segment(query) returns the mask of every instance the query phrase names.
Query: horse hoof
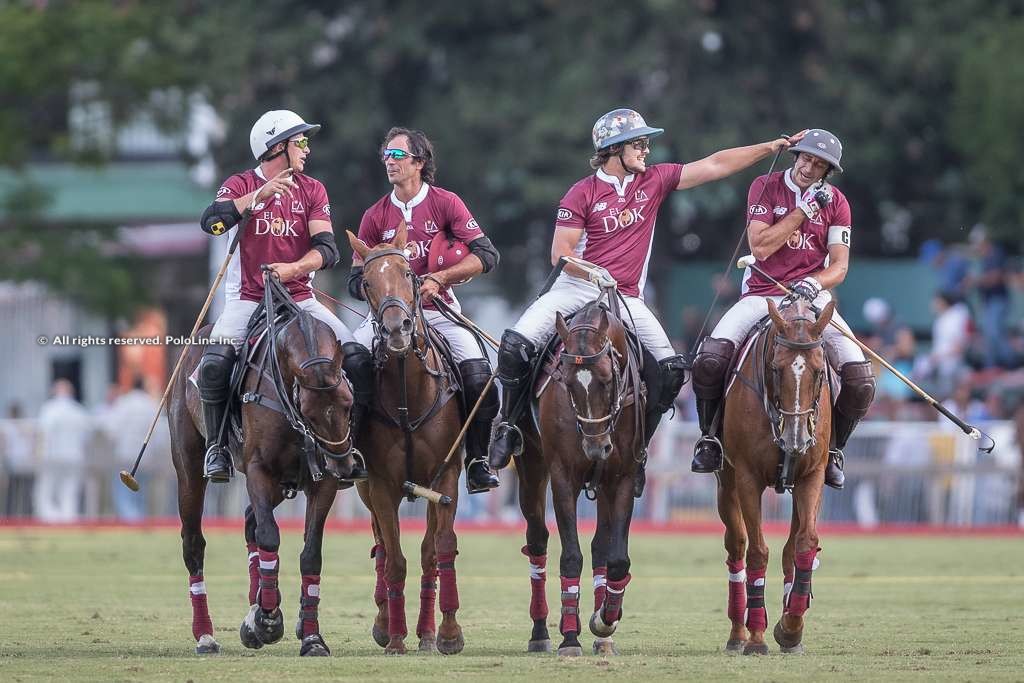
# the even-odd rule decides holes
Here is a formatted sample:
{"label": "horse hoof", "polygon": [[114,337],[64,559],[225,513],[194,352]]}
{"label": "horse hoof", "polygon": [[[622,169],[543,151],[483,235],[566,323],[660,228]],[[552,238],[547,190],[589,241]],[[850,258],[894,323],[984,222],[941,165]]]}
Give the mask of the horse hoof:
{"label": "horse hoof", "polygon": [[427,654],[437,654],[438,650],[436,638],[433,636],[420,637],[418,648],[418,651]]}
{"label": "horse hoof", "polygon": [[274,644],[282,639],[284,634],[284,629],[283,614],[279,608],[275,608],[272,612],[268,613],[261,609],[257,609],[254,619],[256,628],[255,632],[258,638],[266,645]]}
{"label": "horse hoof", "polygon": [[767,644],[763,643],[753,643],[747,642],[742,651],[743,655],[758,655],[765,656],[769,654],[769,650]]}
{"label": "horse hoof", "polygon": [[579,657],[583,655],[583,650],[581,646],[568,646],[564,647],[559,647],[557,654],[561,657]]}
{"label": "horse hoof", "polygon": [[203,634],[200,638],[196,646],[196,655],[218,654],[220,651],[220,646],[211,634]]}
{"label": "horse hoof", "polygon": [[390,639],[385,645],[385,655],[405,655],[407,652],[403,637],[395,637],[394,639]]}
{"label": "horse hoof", "polygon": [[593,635],[599,638],[607,638],[613,635],[617,628],[618,619],[611,624],[606,624],[602,618],[600,610],[593,612],[589,622],[589,627]]}
{"label": "horse hoof", "polygon": [[773,631],[773,636],[775,640],[779,645],[783,653],[792,654],[801,654],[805,651],[802,645],[802,630],[790,633],[784,630],[781,619],[776,624]]}
{"label": "horse hoof", "polygon": [[617,656],[620,654],[614,642],[611,638],[596,638],[593,644],[593,654],[603,656]]}
{"label": "horse hoof", "polygon": [[455,638],[438,637],[437,642],[437,648],[440,653],[446,655],[452,655],[460,653],[464,648],[465,643],[463,635],[460,631]]}
{"label": "horse hoof", "polygon": [[725,646],[725,652],[728,654],[737,654],[743,651],[746,641],[741,639],[729,639]]}
{"label": "horse hoof", "polygon": [[302,643],[300,649],[300,656],[323,657],[330,656],[330,650],[319,633],[315,633],[309,635],[302,639]]}
{"label": "horse hoof", "polygon": [[374,623],[371,633],[374,640],[380,647],[387,647],[390,641],[390,639],[386,629],[384,629]]}
{"label": "horse hoof", "polygon": [[243,646],[249,649],[259,649],[263,647],[264,643],[258,636],[256,632],[255,615],[259,608],[255,604],[250,606],[250,609],[240,626],[239,631],[240,639]]}
{"label": "horse hoof", "polygon": [[550,639],[542,639],[540,640],[530,640],[528,644],[528,653],[548,653],[552,652],[552,644]]}

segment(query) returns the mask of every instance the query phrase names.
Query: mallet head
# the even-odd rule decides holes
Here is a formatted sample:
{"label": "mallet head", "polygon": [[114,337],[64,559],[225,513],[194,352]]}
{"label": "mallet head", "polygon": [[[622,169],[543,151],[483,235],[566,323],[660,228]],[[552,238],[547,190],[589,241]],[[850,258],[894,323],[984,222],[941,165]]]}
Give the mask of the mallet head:
{"label": "mallet head", "polygon": [[741,257],[737,260],[736,267],[739,269],[745,269],[751,266],[756,262],[756,258],[752,254]]}

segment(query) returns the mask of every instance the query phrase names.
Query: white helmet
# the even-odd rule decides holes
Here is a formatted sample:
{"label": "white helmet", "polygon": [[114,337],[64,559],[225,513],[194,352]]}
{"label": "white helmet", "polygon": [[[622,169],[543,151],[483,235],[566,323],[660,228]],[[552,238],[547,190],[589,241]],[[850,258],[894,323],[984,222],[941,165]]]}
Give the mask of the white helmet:
{"label": "white helmet", "polygon": [[250,143],[252,152],[256,160],[260,160],[266,152],[276,144],[301,133],[311,136],[320,130],[321,126],[317,124],[308,124],[294,112],[287,110],[273,110],[265,113],[254,123],[250,133]]}

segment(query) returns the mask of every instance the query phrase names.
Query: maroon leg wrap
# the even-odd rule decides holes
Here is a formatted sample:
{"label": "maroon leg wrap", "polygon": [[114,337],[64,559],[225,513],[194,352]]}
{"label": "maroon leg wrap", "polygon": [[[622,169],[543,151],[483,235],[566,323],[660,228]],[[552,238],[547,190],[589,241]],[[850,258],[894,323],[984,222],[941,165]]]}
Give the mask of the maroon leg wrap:
{"label": "maroon leg wrap", "polygon": [[459,607],[459,600],[455,567],[455,559],[457,552],[441,553],[437,555],[437,561],[440,589],[439,604],[442,613],[448,613],[457,611]]}
{"label": "maroon leg wrap", "polygon": [[605,599],[606,593],[607,580],[606,576],[607,572],[607,567],[593,567],[594,610],[595,612],[601,609]]}
{"label": "maroon leg wrap", "polygon": [[546,555],[535,556],[529,553],[528,547],[524,545],[521,549],[522,554],[528,557],[530,568],[531,599],[530,606],[530,616],[532,620],[546,619],[549,612],[545,594],[546,572]]}
{"label": "maroon leg wrap", "polygon": [[749,630],[762,632],[767,629],[767,615],[764,595],[766,568],[747,569],[746,593],[747,613],[746,625]]}
{"label": "maroon leg wrap", "polygon": [[727,566],[730,574],[729,579],[728,606],[727,613],[731,621],[735,623],[743,623],[747,605],[746,594],[744,564],[742,559],[735,562],[727,561]]}
{"label": "maroon leg wrap", "polygon": [[417,637],[423,637],[426,633],[436,634],[435,609],[437,592],[436,571],[423,574],[421,580],[420,603],[420,611],[416,631]]}
{"label": "maroon leg wrap", "polygon": [[387,595],[389,622],[388,626],[389,636],[407,637],[407,631],[404,589],[405,581],[395,583],[389,583],[387,587]]}
{"label": "maroon leg wrap", "polygon": [[255,604],[257,592],[259,584],[259,555],[256,543],[247,543],[248,559],[249,585],[248,600],[249,598],[249,605]]}
{"label": "maroon leg wrap", "polygon": [[579,617],[579,601],[580,597],[579,588],[580,578],[576,577],[571,578],[562,576],[561,581],[561,616],[559,630],[564,635],[570,632],[581,633],[581,623]]}
{"label": "maroon leg wrap", "polygon": [[202,635],[212,635],[214,631],[212,621],[209,614],[205,585],[203,575],[189,577],[190,598],[192,609],[192,631],[194,638],[198,641]]}
{"label": "maroon leg wrap", "polygon": [[620,619],[622,615],[622,606],[625,589],[631,578],[631,576],[628,572],[622,580],[608,580],[607,585],[602,618],[606,624],[610,624]]}
{"label": "maroon leg wrap", "polygon": [[387,600],[387,588],[384,571],[385,571],[386,553],[385,547],[381,544],[377,544],[371,550],[370,557],[375,560],[375,564],[376,582],[374,592],[374,603],[379,606]]}
{"label": "maroon leg wrap", "polygon": [[811,590],[811,580],[814,562],[818,549],[797,553],[795,559],[796,566],[793,586],[785,612],[794,616],[802,616],[809,608],[812,595]]}
{"label": "maroon leg wrap", "polygon": [[280,605],[281,598],[278,584],[279,560],[277,551],[268,551],[261,548],[258,550],[259,556],[259,588],[257,592],[257,599],[260,606],[264,611],[272,611]]}
{"label": "maroon leg wrap", "polygon": [[302,629],[303,637],[319,632],[318,617],[318,607],[320,600],[320,575],[302,575],[302,580],[300,600],[300,618],[302,622]]}

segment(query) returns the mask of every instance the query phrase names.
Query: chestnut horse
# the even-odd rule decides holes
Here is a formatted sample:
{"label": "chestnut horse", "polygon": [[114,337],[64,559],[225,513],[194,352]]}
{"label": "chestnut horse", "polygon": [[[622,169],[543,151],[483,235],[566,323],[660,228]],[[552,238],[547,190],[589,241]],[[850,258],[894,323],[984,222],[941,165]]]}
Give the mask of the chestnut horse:
{"label": "chestnut horse", "polygon": [[831,301],[818,316],[808,302],[798,298],[779,309],[768,300],[771,325],[762,330],[739,367],[724,402],[723,442],[726,462],[718,477],[718,509],[726,528],[724,539],[729,577],[728,616],[733,624],[725,651],[747,654],[768,654],[764,633],[768,624],[764,590],[769,551],[762,532],[761,501],[764,490],[773,485],[780,492],[792,489],[792,521],[782,557],[784,580],[783,614],[774,629],[774,637],[785,653],[802,652],[803,616],[810,605],[812,570],[817,566],[818,538],[816,527],[831,434],[831,407],[822,334],[835,309]]}
{"label": "chestnut horse", "polygon": [[[377,578],[374,599],[378,609],[371,633],[387,654],[404,654],[407,631],[405,605],[406,560],[401,549],[398,510],[407,481],[432,488],[448,498],[447,504],[430,504],[427,510],[427,526],[421,545],[420,611],[416,629],[420,651],[457,654],[464,648],[464,636],[455,616],[459,606],[455,567],[457,540],[454,527],[462,458],[444,459],[462,427],[461,410],[455,396],[458,386],[453,369],[444,362],[435,340],[427,333],[418,292],[421,283],[408,262],[406,224],[401,224],[392,243],[382,243],[371,248],[349,231],[349,243],[364,263],[363,290],[371,312],[376,335],[372,351],[378,380],[370,419],[360,431],[358,447],[365,455],[369,479],[358,484],[359,494],[371,513]],[[435,624],[435,600],[439,600],[442,620],[439,630]]]}
{"label": "chestnut horse", "polygon": [[559,656],[581,656],[580,581],[583,560],[577,530],[577,501],[584,488],[597,505],[597,527],[591,546],[594,587],[594,611],[589,621],[590,631],[597,637],[592,650],[600,654],[617,654],[612,637],[623,614],[622,605],[625,588],[629,581],[628,535],[634,501],[634,477],[642,459],[644,398],[640,389],[638,362],[627,345],[625,328],[618,318],[597,301],[585,305],[568,323],[556,313],[556,330],[563,348],[550,382],[534,405],[534,421],[524,420],[524,452],[516,458],[521,509],[527,522],[526,543],[521,552],[529,557],[532,595],[529,613],[534,624],[528,650],[532,652],[551,651],[546,619],[548,612],[545,589],[548,532],[545,521],[546,495],[549,478],[562,549],[560,560],[561,606]]}
{"label": "chestnut horse", "polygon": [[[244,402],[241,408],[242,443],[229,428],[229,446],[237,469],[245,474],[250,503],[245,512],[245,534],[249,555],[249,610],[239,631],[243,645],[255,649],[279,641],[284,631],[278,576],[279,529],[272,511],[289,494],[299,487],[307,497],[303,550],[300,556],[302,587],[296,635],[301,640],[300,655],[325,656],[330,652],[319,631],[318,610],[324,524],[339,487],[339,479],[348,476],[352,466],[349,416],[353,400],[351,388],[342,371],[342,350],[330,327],[299,310],[291,320],[272,326],[264,343],[269,346],[265,356],[258,352],[249,361],[256,364],[244,379],[244,391],[258,399]],[[179,509],[184,562],[189,574],[193,634],[197,641],[197,654],[215,653],[220,650],[208,610],[203,570],[206,543],[201,528],[205,494],[203,418],[198,391],[188,376],[199,362],[202,346],[189,346],[168,407],[173,463],[177,472]],[[326,452],[327,477],[318,467],[311,471],[307,446]],[[292,411],[289,419],[276,408]],[[305,428],[307,438],[294,431]],[[200,334],[208,335],[209,325]]]}

